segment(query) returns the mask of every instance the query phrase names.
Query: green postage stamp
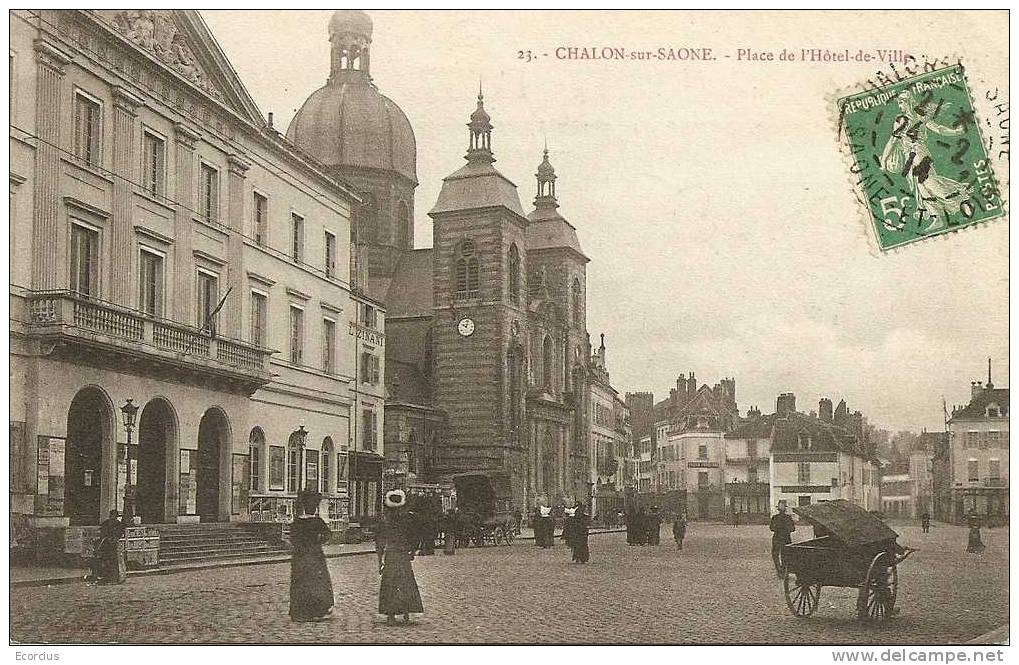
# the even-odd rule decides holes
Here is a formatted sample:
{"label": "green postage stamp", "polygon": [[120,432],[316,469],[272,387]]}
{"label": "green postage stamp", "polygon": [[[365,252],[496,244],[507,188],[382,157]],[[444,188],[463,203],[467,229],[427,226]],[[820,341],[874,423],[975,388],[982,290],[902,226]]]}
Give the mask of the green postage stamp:
{"label": "green postage stamp", "polygon": [[840,127],[852,156],[852,173],[863,196],[880,250],[885,250],[1003,216],[1004,207],[981,136],[963,66],[956,65],[913,76],[838,99]]}

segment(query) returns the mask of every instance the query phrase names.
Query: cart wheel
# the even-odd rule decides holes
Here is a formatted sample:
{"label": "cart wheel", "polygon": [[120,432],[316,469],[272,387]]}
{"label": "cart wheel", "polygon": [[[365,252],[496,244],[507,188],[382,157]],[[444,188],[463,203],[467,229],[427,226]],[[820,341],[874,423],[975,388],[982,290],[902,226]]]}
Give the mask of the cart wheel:
{"label": "cart wheel", "polygon": [[515,532],[513,526],[508,526],[504,528],[504,534],[505,540],[507,545],[511,545],[515,537]]}
{"label": "cart wheel", "polygon": [[874,557],[859,591],[857,606],[858,617],[862,620],[885,620],[892,615],[897,595],[898,580],[897,573],[897,564],[895,558],[886,552],[881,552]]}
{"label": "cart wheel", "polygon": [[784,579],[784,587],[786,603],[791,612],[798,617],[809,617],[815,612],[819,604],[821,589],[821,583],[811,584],[801,582],[795,573],[786,572]]}

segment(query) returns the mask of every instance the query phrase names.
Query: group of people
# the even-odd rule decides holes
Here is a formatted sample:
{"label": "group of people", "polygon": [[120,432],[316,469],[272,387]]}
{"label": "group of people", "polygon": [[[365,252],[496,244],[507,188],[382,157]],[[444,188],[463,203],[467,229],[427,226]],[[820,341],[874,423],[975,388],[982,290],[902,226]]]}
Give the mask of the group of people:
{"label": "group of people", "polygon": [[625,517],[626,532],[628,545],[659,545],[662,518],[657,507],[652,507],[649,511],[642,506],[633,511],[628,512]]}
{"label": "group of people", "polygon": [[586,563],[590,560],[589,537],[589,532],[591,524],[591,518],[584,503],[580,503],[571,508],[562,507],[558,510],[541,502],[534,509],[532,516],[532,524],[536,546],[547,549],[554,546],[557,513],[562,515],[563,525],[560,537],[571,549],[573,563]]}
{"label": "group of people", "polygon": [[99,538],[95,544],[94,552],[90,565],[90,569],[85,578],[86,583],[94,585],[99,584],[119,584],[124,582],[126,578],[126,560],[123,540],[126,532],[126,528],[117,510],[110,510],[108,518],[100,524]]}
{"label": "group of people", "polygon": [[[402,489],[386,492],[384,517],[376,533],[376,549],[380,578],[378,613],[387,617],[387,625],[395,625],[398,616],[407,624],[412,613],[423,613],[423,605],[411,563],[421,543],[421,525],[407,508],[407,495]],[[322,547],[329,539],[331,532],[327,524],[317,513],[322,496],[315,492],[301,492],[298,497],[300,512],[291,529],[290,617],[299,622],[328,620],[332,615],[334,602],[333,590]]]}

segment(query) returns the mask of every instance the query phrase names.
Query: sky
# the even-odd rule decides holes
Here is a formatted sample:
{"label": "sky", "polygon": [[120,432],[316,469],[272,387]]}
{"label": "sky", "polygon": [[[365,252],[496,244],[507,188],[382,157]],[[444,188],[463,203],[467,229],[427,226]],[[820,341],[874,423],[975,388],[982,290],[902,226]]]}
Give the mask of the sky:
{"label": "sky", "polygon": [[[680,373],[695,372],[700,384],[734,376],[741,412],[754,404],[771,413],[778,393],[795,392],[800,411],[815,409],[819,398],[843,399],[875,425],[891,430],[942,429],[942,396],[950,406],[968,401],[971,380],[986,380],[988,357],[993,359],[995,386],[1008,386],[1008,220],[1001,220],[882,254],[875,250],[837,141],[832,109],[835,96],[887,67],[880,63],[780,61],[779,53],[815,49],[852,53],[899,49],[925,57],[957,56],[963,60],[987,141],[999,142],[998,117],[989,97],[1008,100],[1007,12],[815,12],[422,12],[367,10],[374,22],[370,72],[380,91],[400,105],[414,127],[418,152],[415,231],[417,247],[431,246],[429,211],[444,178],[463,164],[469,118],[482,80],[498,169],[516,184],[525,210],[533,209],[534,175],[546,138],[558,178],[559,211],[575,226],[588,257],[588,328],[595,343],[605,333],[611,381],[620,392],[649,390],[664,399]],[[202,15],[256,102],[282,132],[307,96],[324,84],[329,72],[328,11],[202,11]],[[630,50],[710,49],[714,60],[660,61],[559,60],[559,48],[609,46]],[[1008,183],[1007,161],[993,160],[998,181]],[[770,52],[776,60],[749,59]]]}

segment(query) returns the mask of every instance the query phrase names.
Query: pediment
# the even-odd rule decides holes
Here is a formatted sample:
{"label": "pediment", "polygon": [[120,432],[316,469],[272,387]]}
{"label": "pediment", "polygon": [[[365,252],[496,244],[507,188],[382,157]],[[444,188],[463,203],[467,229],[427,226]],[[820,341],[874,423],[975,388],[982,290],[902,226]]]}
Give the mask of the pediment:
{"label": "pediment", "polygon": [[201,18],[194,10],[104,9],[90,12],[122,38],[203,93],[224,105],[238,115],[257,126],[264,126],[262,115]]}

